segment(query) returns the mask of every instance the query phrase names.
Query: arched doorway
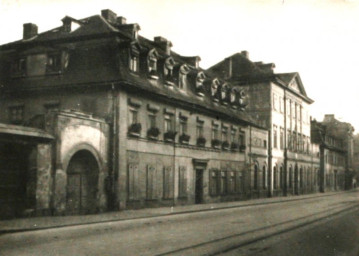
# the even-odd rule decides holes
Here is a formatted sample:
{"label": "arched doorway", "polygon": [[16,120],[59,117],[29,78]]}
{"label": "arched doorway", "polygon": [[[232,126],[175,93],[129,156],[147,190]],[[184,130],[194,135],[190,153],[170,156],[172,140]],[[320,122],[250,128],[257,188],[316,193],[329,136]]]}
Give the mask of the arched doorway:
{"label": "arched doorway", "polygon": [[89,151],[85,150],[81,150],[73,155],[68,165],[67,172],[67,199],[66,210],[67,214],[82,214],[95,213],[97,208],[96,196],[98,188],[98,179],[99,169],[98,164],[95,157]]}

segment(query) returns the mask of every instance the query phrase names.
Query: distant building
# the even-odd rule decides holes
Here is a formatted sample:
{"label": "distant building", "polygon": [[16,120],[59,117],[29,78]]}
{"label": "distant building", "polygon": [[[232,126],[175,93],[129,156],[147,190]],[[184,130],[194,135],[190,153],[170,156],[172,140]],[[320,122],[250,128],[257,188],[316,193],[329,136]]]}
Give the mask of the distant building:
{"label": "distant building", "polygon": [[248,99],[244,91],[227,82],[220,76],[212,76],[199,67],[200,57],[184,57],[171,50],[172,43],[162,37],[155,37],[153,41],[139,36],[139,24],[126,24],[126,19],[109,10],[103,10],[101,16],[97,15],[79,20],[68,16],[62,19],[64,25],[39,34],[36,24],[24,24],[23,39],[0,46],[0,171],[1,217],[22,216],[25,212],[37,215],[85,214],[109,210],[238,200],[256,197],[262,168],[267,168],[267,130],[248,115],[245,109]]}
{"label": "distant building", "polygon": [[277,195],[300,194],[318,191],[317,175],[319,168],[319,146],[311,144],[310,124],[309,105],[314,102],[307,95],[298,73],[290,73],[278,74],[274,73],[274,64],[264,64],[261,62],[252,62],[249,58],[248,52],[244,51],[243,52],[235,54],[225,59],[208,70],[212,75],[220,75],[224,77],[226,81],[248,92],[248,103],[247,110],[250,115],[269,130],[269,136],[266,142],[268,149],[268,168],[263,172],[264,178],[261,184],[259,193],[267,193],[270,195]]}
{"label": "distant building", "polygon": [[352,188],[352,183],[354,176],[354,168],[353,164],[354,154],[354,144],[353,133],[354,129],[351,124],[339,121],[332,115],[325,115],[325,116],[322,122],[312,121],[312,141],[319,144],[320,150],[320,192],[342,189],[348,189]]}

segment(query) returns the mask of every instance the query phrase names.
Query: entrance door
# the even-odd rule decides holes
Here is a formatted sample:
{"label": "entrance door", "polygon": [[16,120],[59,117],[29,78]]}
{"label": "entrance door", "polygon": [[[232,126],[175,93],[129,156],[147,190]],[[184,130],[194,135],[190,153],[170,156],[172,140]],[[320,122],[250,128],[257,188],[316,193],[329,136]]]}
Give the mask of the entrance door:
{"label": "entrance door", "polygon": [[98,168],[97,161],[90,152],[86,151],[79,151],[74,155],[70,161],[67,172],[68,175],[67,180],[67,214],[80,214],[95,213],[96,211],[97,200],[96,199],[98,183]]}
{"label": "entrance door", "polygon": [[195,203],[198,204],[203,202],[203,170],[201,169],[196,169],[195,186]]}

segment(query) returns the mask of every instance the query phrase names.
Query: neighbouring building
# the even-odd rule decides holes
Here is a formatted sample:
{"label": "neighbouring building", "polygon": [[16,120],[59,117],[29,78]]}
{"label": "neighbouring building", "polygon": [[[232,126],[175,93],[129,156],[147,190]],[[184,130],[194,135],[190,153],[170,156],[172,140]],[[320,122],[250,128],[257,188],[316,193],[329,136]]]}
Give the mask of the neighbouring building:
{"label": "neighbouring building", "polygon": [[354,157],[354,139],[353,135],[354,129],[350,123],[342,122],[336,119],[333,114],[327,114],[321,123],[315,120],[312,121],[312,140],[320,146],[320,172],[319,176],[320,190],[321,192],[342,189],[348,189],[352,188],[353,179],[355,175],[353,163]]}
{"label": "neighbouring building", "polygon": [[266,185],[268,162],[268,131],[245,111],[249,102],[245,88],[240,88],[228,82],[221,76],[213,76],[199,67],[200,58],[181,56],[171,50],[172,43],[163,37],[156,37],[152,41],[138,35],[139,24],[127,24],[125,17],[119,17],[110,10],[103,10],[101,14],[78,20],[67,16],[62,19],[63,25],[40,34],[36,25],[31,23],[24,24],[22,40],[0,46],[0,171],[1,217],[32,215],[45,215],[82,214],[132,208],[214,202],[247,199],[267,195],[257,192]]}
{"label": "neighbouring building", "polygon": [[354,176],[353,187],[358,187],[359,179],[359,134],[355,134],[353,138],[354,138],[354,147],[353,164],[353,168],[355,173]]}
{"label": "neighbouring building", "polygon": [[227,58],[207,70],[211,75],[219,75],[225,78],[225,80],[241,90],[245,90],[248,95],[248,101],[247,112],[269,130],[269,135],[266,142],[268,149],[268,165],[266,170],[263,169],[264,178],[261,186],[262,193],[267,193],[271,196],[308,193],[318,191],[317,175],[319,168],[319,146],[311,143],[309,105],[314,102],[307,95],[298,73],[286,73],[278,74],[274,73],[274,69],[275,65],[271,63],[267,64],[260,62],[252,62],[247,51],[243,51]]}

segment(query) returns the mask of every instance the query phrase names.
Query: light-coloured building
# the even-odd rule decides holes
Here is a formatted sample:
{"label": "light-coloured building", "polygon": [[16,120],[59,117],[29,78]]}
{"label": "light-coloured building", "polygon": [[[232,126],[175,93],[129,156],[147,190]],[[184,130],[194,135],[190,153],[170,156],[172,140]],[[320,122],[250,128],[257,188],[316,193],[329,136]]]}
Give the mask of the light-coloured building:
{"label": "light-coloured building", "polygon": [[269,130],[269,136],[266,142],[268,149],[268,169],[265,175],[267,178],[262,181],[266,184],[261,188],[270,195],[302,194],[317,191],[317,175],[319,167],[319,163],[318,146],[311,143],[310,119],[309,106],[314,102],[307,95],[302,82],[298,73],[288,73],[278,74],[274,73],[274,64],[264,64],[261,62],[252,62],[249,58],[248,52],[244,51],[227,58],[207,70],[212,74],[219,74],[226,78],[227,81],[239,88],[245,89],[248,93],[249,103],[246,109],[251,115],[254,118]]}

